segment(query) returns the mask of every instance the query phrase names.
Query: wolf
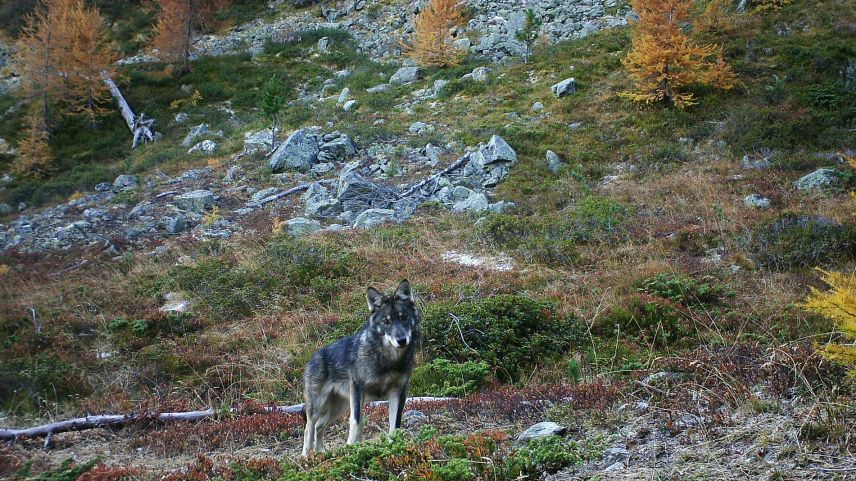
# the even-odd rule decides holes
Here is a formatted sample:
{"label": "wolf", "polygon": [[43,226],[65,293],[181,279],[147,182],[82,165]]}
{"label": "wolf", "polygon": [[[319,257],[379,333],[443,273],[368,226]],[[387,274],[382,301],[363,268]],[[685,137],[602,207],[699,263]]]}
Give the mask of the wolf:
{"label": "wolf", "polygon": [[365,403],[372,400],[388,399],[390,434],[400,426],[419,335],[419,323],[421,315],[414,300],[409,281],[403,280],[393,294],[385,295],[370,286],[366,292],[369,316],[362,328],[354,335],[341,339],[316,351],[305,368],[303,378],[306,422],[302,454],[305,458],[311,450],[324,451],[324,431],[329,422],[342,417],[350,409],[348,444],[360,442],[362,435],[362,416]]}

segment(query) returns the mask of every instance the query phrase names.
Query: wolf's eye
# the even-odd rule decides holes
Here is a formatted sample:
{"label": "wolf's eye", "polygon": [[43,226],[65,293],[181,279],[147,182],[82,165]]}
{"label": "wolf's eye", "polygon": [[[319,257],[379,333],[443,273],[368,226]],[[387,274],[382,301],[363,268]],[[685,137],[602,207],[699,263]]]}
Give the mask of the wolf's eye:
{"label": "wolf's eye", "polygon": [[384,320],[382,322],[385,324],[390,324],[391,320],[391,317],[389,316],[386,317],[382,319]]}

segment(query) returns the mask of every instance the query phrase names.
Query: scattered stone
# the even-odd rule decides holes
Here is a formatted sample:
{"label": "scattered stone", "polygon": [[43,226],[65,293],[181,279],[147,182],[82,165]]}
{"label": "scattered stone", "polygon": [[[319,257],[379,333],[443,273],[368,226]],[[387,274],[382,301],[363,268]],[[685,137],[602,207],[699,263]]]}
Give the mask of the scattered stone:
{"label": "scattered stone", "polygon": [[743,156],[741,164],[743,169],[750,170],[762,170],[767,169],[771,166],[771,162],[769,157],[763,157],[755,159],[750,158],[748,154]]}
{"label": "scattered stone", "polygon": [[181,124],[185,123],[189,120],[189,116],[187,113],[181,112],[175,115],[175,122]]}
{"label": "scattered stone", "polygon": [[459,50],[467,51],[472,45],[472,41],[468,38],[464,37],[465,38],[457,39],[452,42],[454,47]]}
{"label": "scattered stone", "polygon": [[182,142],[180,146],[187,147],[192,145],[198,138],[206,136],[223,137],[223,130],[215,132],[210,130],[208,124],[200,124],[192,128]]}
{"label": "scattered stone", "polygon": [[266,152],[271,148],[273,137],[272,133],[270,129],[263,129],[265,130],[246,132],[244,135],[244,147],[246,151],[257,149]]}
{"label": "scattered stone", "polygon": [[392,209],[379,209],[371,208],[373,209],[368,209],[359,214],[354,222],[353,228],[369,228],[388,222],[395,220],[395,211]]}
{"label": "scattered stone", "polygon": [[218,145],[214,142],[210,140],[205,140],[199,143],[198,143],[188,150],[188,154],[193,154],[198,152],[207,153],[213,153],[217,149]]}
{"label": "scattered stone", "polygon": [[473,192],[464,200],[456,203],[452,208],[452,212],[458,213],[463,212],[473,212],[478,213],[486,211],[488,208],[489,203],[484,193],[477,192]]}
{"label": "scattered stone", "polygon": [[296,237],[298,236],[307,235],[321,230],[321,225],[318,221],[300,217],[292,218],[285,222],[285,230],[288,234]]}
{"label": "scattered stone", "polygon": [[136,176],[125,174],[116,177],[112,185],[113,192],[118,192],[129,189],[133,189],[137,187],[137,180]]}
{"label": "scattered stone", "polygon": [[350,90],[348,87],[345,87],[341,92],[338,97],[337,102],[338,105],[341,105],[348,101]]}
{"label": "scattered stone", "polygon": [[603,459],[604,457],[604,464],[611,465],[615,463],[624,463],[630,458],[630,454],[629,450],[623,447],[612,447],[604,450]]}
{"label": "scattered stone", "polygon": [[545,107],[543,103],[539,101],[535,101],[532,106],[532,110],[536,112],[540,112],[544,110]]}
{"label": "scattered stone", "polygon": [[354,99],[345,102],[343,106],[343,110],[346,111],[351,111],[355,110],[358,106],[358,101]]}
{"label": "scattered stone", "polygon": [[491,72],[491,69],[487,67],[476,67],[471,73],[471,77],[473,81],[480,82],[486,82],[488,73]]}
{"label": "scattered stone", "polygon": [[214,205],[214,197],[212,192],[207,190],[198,190],[177,196],[174,199],[175,205],[181,209],[190,212],[198,214],[204,213],[208,208]]}
{"label": "scattered stone", "polygon": [[286,168],[290,168],[302,171],[308,171],[318,158],[319,148],[314,136],[311,136],[308,129],[301,129],[294,132],[287,138],[285,142],[278,146],[271,156],[269,163],[270,169],[274,172],[281,172]]}
{"label": "scattered stone", "polygon": [[434,127],[421,121],[418,121],[411,124],[408,130],[411,134],[419,135],[423,135],[434,131]]}
{"label": "scattered stone", "polygon": [[560,436],[565,434],[568,429],[553,422],[540,422],[528,428],[518,436],[518,441],[523,442],[527,442],[531,440],[554,435]]}
{"label": "scattered stone", "polygon": [[402,67],[391,76],[388,83],[395,84],[404,84],[412,82],[418,78],[419,72],[419,67]]}
{"label": "scattered stone", "polygon": [[576,93],[576,83],[574,78],[569,78],[551,86],[552,92],[559,98],[561,98]]}
{"label": "scattered stone", "polygon": [[552,173],[556,173],[560,170],[564,163],[560,157],[554,152],[548,149],[546,153],[546,157],[548,164],[548,166]]}
{"label": "scattered stone", "polygon": [[771,205],[770,199],[764,197],[758,194],[750,194],[744,198],[744,204],[749,207],[760,209],[768,209]]}
{"label": "scattered stone", "polygon": [[329,52],[330,40],[328,37],[323,37],[318,40],[317,44],[317,48],[320,54],[321,53],[327,53]]}
{"label": "scattered stone", "polygon": [[256,192],[251,196],[251,200],[253,203],[257,203],[263,199],[264,199],[279,192],[281,190],[275,187],[271,187],[269,188],[263,189]]}
{"label": "scattered stone", "polygon": [[827,167],[818,169],[802,177],[794,183],[794,187],[798,190],[805,191],[826,189],[838,186],[841,182],[836,169]]}
{"label": "scattered stone", "polygon": [[179,214],[174,216],[165,216],[161,217],[160,222],[165,231],[171,234],[176,234],[182,232],[186,229],[187,225],[186,219],[184,215]]}
{"label": "scattered stone", "polygon": [[385,84],[380,84],[373,87],[368,88],[366,91],[371,94],[383,92],[389,90],[390,86],[390,84],[384,83]]}
{"label": "scattered stone", "polygon": [[191,301],[187,300],[182,292],[170,292],[164,295],[165,302],[164,305],[159,308],[159,311],[166,313],[185,313],[190,312],[192,305]]}

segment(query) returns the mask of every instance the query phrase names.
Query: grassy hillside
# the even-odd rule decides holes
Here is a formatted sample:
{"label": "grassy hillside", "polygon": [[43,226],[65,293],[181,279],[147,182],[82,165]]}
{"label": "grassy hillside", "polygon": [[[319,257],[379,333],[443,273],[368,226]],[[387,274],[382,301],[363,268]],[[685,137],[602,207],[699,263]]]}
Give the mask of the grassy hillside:
{"label": "grassy hillside", "polygon": [[[116,114],[105,117],[95,132],[70,119],[59,125],[50,143],[60,161],[58,173],[44,181],[13,180],[0,193],[0,202],[46,205],[124,173],[176,172],[208,165],[221,175],[242,145],[242,133],[266,125],[256,107],[259,89],[274,74],[290,89],[285,129],[327,124],[354,137],[360,147],[402,138],[409,146],[452,145],[461,151],[498,133],[513,146],[521,160],[494,196],[517,204],[513,211],[478,218],[427,205],[407,223],[296,238],[273,232],[274,219],[288,214],[271,209],[254,214],[244,235],[228,240],[166,241],[158,252],[125,251],[117,258],[85,251],[31,255],[2,253],[0,264],[11,267],[0,285],[0,377],[3,424],[28,425],[40,419],[90,413],[244,405],[246,416],[222,415],[220,422],[130,430],[103,440],[94,434],[60,439],[54,452],[38,453],[36,440],[0,449],[9,476],[31,459],[35,473],[53,467],[73,451],[84,462],[109,443],[103,474],[148,478],[166,468],[188,467],[187,479],[384,479],[406,472],[431,480],[518,479],[601,459],[642,401],[656,414],[656,428],[682,443],[698,429],[721,442],[744,415],[770,431],[745,433],[755,450],[766,441],[780,448],[779,459],[797,465],[819,452],[839,460],[854,448],[852,385],[842,368],[821,358],[814,347],[838,338],[829,322],[797,307],[817,280],[816,266],[852,272],[856,265],[856,228],[850,195],[856,180],[840,154],[856,149],[856,85],[846,83],[841,70],[856,57],[856,3],[843,0],[796,0],[781,10],[737,16],[734,29],[718,39],[741,84],[729,93],[693,87],[701,103],[686,109],[633,104],[617,96],[631,87],[621,62],[631,43],[628,29],[612,29],[537,50],[530,63],[495,65],[473,57],[454,68],[427,70],[416,83],[373,94],[365,92],[397,68],[367,59],[344,31],[319,30],[266,46],[263,53],[200,59],[188,75],[164,76],[158,63],[124,67],[123,87],[132,106],[158,119],[159,142],[131,152],[129,135]],[[394,287],[401,278],[410,278],[421,301],[424,336],[413,393],[464,397],[447,407],[419,407],[429,420],[389,443],[371,443],[297,463],[301,426],[300,418],[258,413],[259,404],[300,402],[300,373],[313,350],[354,330],[363,322],[365,286]],[[571,426],[574,442],[544,441],[521,450],[509,439],[528,423],[547,419]],[[213,157],[191,156],[179,145],[189,126],[204,122],[226,132],[221,150]],[[351,72],[328,96],[347,86],[360,108],[346,113],[334,101],[296,100],[344,68]],[[791,184],[809,171],[834,165],[841,174],[840,187],[820,193],[798,192]],[[515,267],[508,272],[439,261],[451,251],[510,257]],[[659,472],[685,479],[727,479],[728,469],[684,453],[687,473]],[[158,310],[168,292],[182,291],[195,303],[190,313],[165,315]],[[438,99],[410,104],[413,90],[430,87],[438,78],[450,81]],[[577,94],[557,100],[548,87],[571,75],[577,80]],[[20,113],[0,120],[0,137],[16,141]],[[771,199],[771,209],[751,209],[742,200],[753,192]],[[414,137],[407,129],[417,119],[435,125],[433,134]],[[549,148],[567,161],[558,174],[550,171],[544,156]],[[269,172],[257,158],[248,168],[254,181],[270,182]],[[743,169],[743,156],[771,159],[769,170]],[[492,68],[486,83],[460,78],[479,65]],[[386,428],[382,408],[371,414],[370,438]],[[334,39],[330,53],[314,54],[313,46],[322,35]],[[198,90],[203,99],[195,106],[169,107]],[[67,271],[79,256],[93,257],[87,265]],[[190,115],[187,125],[173,121],[179,111]],[[4,96],[0,112],[18,101]]]}

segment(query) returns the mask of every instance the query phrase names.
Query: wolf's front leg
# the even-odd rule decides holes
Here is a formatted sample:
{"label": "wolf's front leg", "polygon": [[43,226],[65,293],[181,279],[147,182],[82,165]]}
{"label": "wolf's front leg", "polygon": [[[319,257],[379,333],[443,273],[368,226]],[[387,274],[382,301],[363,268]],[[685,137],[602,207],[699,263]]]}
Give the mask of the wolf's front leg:
{"label": "wolf's front leg", "polygon": [[350,405],[349,434],[347,444],[354,444],[360,441],[362,436],[362,410],[364,402],[364,386],[352,381],[350,388]]}
{"label": "wolf's front leg", "polygon": [[395,430],[400,428],[401,426],[403,411],[406,400],[407,388],[407,383],[399,390],[393,391],[390,395],[388,402],[389,420],[389,433],[392,434]]}

